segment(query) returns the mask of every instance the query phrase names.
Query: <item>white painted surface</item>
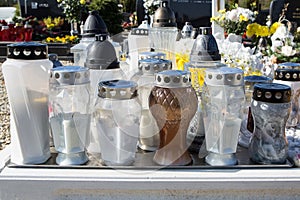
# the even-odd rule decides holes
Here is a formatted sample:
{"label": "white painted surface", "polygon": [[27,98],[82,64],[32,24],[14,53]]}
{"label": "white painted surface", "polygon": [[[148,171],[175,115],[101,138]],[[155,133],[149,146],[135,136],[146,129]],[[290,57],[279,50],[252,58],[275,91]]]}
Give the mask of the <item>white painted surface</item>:
{"label": "white painted surface", "polygon": [[104,169],[81,169],[27,168],[15,168],[5,167],[0,173],[0,199],[107,199],[298,199],[300,195],[300,168],[276,169],[179,169],[143,170],[126,170]]}

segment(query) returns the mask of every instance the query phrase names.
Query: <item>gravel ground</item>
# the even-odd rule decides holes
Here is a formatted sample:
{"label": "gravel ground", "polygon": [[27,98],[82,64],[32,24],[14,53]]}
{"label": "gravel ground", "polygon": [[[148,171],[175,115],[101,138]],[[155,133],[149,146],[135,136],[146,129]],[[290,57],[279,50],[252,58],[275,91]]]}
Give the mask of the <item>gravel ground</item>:
{"label": "gravel ground", "polygon": [[0,64],[0,150],[4,149],[6,145],[10,144],[11,139],[10,138],[10,115],[8,99],[5,86],[4,80],[2,72],[2,64]]}

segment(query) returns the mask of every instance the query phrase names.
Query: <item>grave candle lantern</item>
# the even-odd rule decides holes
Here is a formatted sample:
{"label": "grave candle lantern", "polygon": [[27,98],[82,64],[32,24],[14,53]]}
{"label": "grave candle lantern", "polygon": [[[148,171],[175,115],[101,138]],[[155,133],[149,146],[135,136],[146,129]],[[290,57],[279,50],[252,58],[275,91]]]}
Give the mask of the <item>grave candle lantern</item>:
{"label": "grave candle lantern", "polygon": [[52,111],[50,114],[50,124],[53,136],[55,148],[58,152],[56,159],[57,164],[62,165],[73,165],[84,164],[88,159],[85,148],[90,128],[90,89],[89,91],[90,84],[88,68],[85,68],[77,66],[65,66],[63,67],[56,67],[51,70],[50,79],[50,96],[49,94],[50,107]]}
{"label": "grave candle lantern", "polygon": [[288,149],[287,140],[285,134],[285,128],[286,122],[289,116],[290,110],[291,92],[291,88],[286,85],[275,83],[271,83],[269,84],[255,84],[254,86],[253,99],[251,105],[251,109],[255,124],[253,135],[250,141],[249,148],[249,153],[251,160],[257,163],[264,164],[282,164],[286,162]]}
{"label": "grave candle lantern", "polygon": [[2,67],[10,105],[11,119],[10,126],[11,138],[12,140],[11,145],[14,150],[11,154],[11,162],[18,164],[39,164],[44,162],[50,157],[49,136],[48,108],[49,82],[49,74],[52,67],[52,62],[46,57],[48,56],[47,45],[33,42],[22,42],[8,45],[8,53],[7,60],[3,63]]}
{"label": "grave candle lantern", "polygon": [[139,146],[141,149],[149,151],[154,151],[158,148],[159,144],[159,130],[155,121],[149,109],[149,97],[152,87],[153,89],[155,78],[155,74],[164,70],[170,70],[172,66],[172,62],[168,60],[156,59],[145,59],[139,61],[139,73],[133,76],[132,80],[136,81],[138,85],[138,97],[142,105],[142,111],[140,127]]}
{"label": "grave candle lantern", "polygon": [[271,83],[272,79],[268,77],[264,76],[258,76],[252,75],[254,76],[245,76],[244,78],[246,99],[244,109],[244,115],[243,120],[241,126],[239,137],[239,145],[244,146],[242,147],[248,148],[250,140],[254,127],[254,123],[253,118],[251,112],[251,106],[250,108],[252,97],[254,84],[259,83]]}
{"label": "grave candle lantern", "polygon": [[[174,13],[168,5],[168,1],[162,1],[159,8],[156,10],[154,15],[152,27],[149,30],[149,36],[152,47],[157,51],[166,53],[167,57],[166,58],[171,61],[175,66],[175,45],[178,32],[175,15]],[[176,66],[173,67],[176,68]]]}
{"label": "grave candle lantern", "polygon": [[190,79],[190,73],[185,71],[175,70],[166,70],[168,71],[163,71],[156,74],[155,85],[150,94],[149,101],[150,110],[157,123],[160,133],[160,143],[159,148],[155,153],[153,160],[160,165],[187,165],[191,163],[191,158],[187,150],[186,135],[189,124],[197,109],[197,99],[195,91],[191,86]]}
{"label": "grave candle lantern", "polygon": [[236,68],[223,67],[215,69],[206,69],[205,80],[206,86],[204,90],[202,103],[204,108],[203,111],[203,116],[205,132],[206,147],[208,154],[205,159],[208,164],[214,166],[224,166],[237,164],[237,160],[235,154],[237,147],[239,131],[242,119],[242,109],[245,97],[244,90],[243,70]]}
{"label": "grave candle lantern", "polygon": [[104,164],[109,165],[131,165],[135,160],[135,155],[137,148],[139,133],[139,125],[141,113],[141,107],[137,100],[137,85],[134,81],[116,80],[105,81],[99,82],[98,93],[98,97],[94,113],[94,115],[96,122],[97,131],[99,135],[99,140],[101,148],[101,157]]}

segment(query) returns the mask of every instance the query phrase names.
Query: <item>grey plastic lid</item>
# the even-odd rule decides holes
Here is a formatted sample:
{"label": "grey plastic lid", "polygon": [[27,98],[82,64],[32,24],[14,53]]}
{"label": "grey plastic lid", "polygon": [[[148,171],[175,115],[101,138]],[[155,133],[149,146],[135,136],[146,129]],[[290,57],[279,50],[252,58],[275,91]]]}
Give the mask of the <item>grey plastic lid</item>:
{"label": "grey plastic lid", "polygon": [[267,84],[255,84],[252,98],[255,100],[264,102],[275,103],[287,103],[291,101],[291,87],[283,84],[273,83],[269,83]]}
{"label": "grey plastic lid", "polygon": [[225,67],[222,67],[218,68],[207,68],[205,72],[205,82],[207,85],[216,86],[221,86],[225,85],[232,86],[240,86],[244,85],[243,70],[237,68]]}
{"label": "grey plastic lid", "polygon": [[137,97],[137,83],[133,81],[121,80],[108,80],[110,81],[105,81],[99,82],[98,87],[98,96],[102,98],[110,99],[123,100],[131,99]]}
{"label": "grey plastic lid", "polygon": [[160,3],[160,7],[156,10],[153,18],[153,22],[152,26],[155,27],[177,27],[176,19],[175,15],[173,11],[168,5],[168,1],[163,1]]}
{"label": "grey plastic lid", "polygon": [[133,28],[131,31],[131,35],[148,36],[149,34],[149,30],[144,28]]}
{"label": "grey plastic lid", "polygon": [[86,84],[90,83],[90,80],[89,69],[84,67],[76,66],[61,66],[63,67],[58,67],[51,69],[50,74],[50,84],[59,85],[57,86],[73,85],[77,85]]}
{"label": "grey plastic lid", "polygon": [[35,42],[18,42],[20,43],[15,43],[7,45],[7,58],[17,59],[32,60],[43,59],[47,59],[48,53],[48,46],[45,44],[43,44]]}
{"label": "grey plastic lid", "polygon": [[191,62],[204,61],[219,61],[221,60],[221,56],[219,53],[219,51],[217,43],[213,35],[212,36],[212,31],[211,27],[200,27],[198,30],[199,34],[196,39],[193,45],[190,56],[190,60]]}
{"label": "grey plastic lid", "polygon": [[98,11],[90,11],[88,16],[84,24],[83,30],[83,34],[82,37],[93,37],[97,34],[107,34],[108,32],[107,27],[104,21],[101,16],[100,16]]}
{"label": "grey plastic lid", "polygon": [[190,77],[190,72],[186,71],[176,70],[168,70],[157,73],[155,76],[155,85],[160,87],[167,88],[178,88],[189,87],[191,86]]}
{"label": "grey plastic lid", "polygon": [[158,59],[145,59],[143,60],[139,60],[139,70],[143,72],[143,74],[152,74],[160,72],[164,70],[170,70],[172,67],[172,62],[170,60]]}
{"label": "grey plastic lid", "polygon": [[190,22],[186,22],[181,31],[182,38],[191,38],[192,34],[193,28],[192,24]]}
{"label": "grey plastic lid", "polygon": [[139,60],[148,59],[164,59],[166,58],[166,54],[161,52],[143,52],[139,53]]}
{"label": "grey plastic lid", "polygon": [[118,60],[116,54],[115,49],[111,43],[111,42],[107,41],[107,35],[105,34],[99,34],[101,35],[96,35],[96,40],[94,41],[88,46],[87,51],[87,55],[85,63],[85,67],[87,67],[91,69],[102,70],[109,69],[113,69],[120,68]]}

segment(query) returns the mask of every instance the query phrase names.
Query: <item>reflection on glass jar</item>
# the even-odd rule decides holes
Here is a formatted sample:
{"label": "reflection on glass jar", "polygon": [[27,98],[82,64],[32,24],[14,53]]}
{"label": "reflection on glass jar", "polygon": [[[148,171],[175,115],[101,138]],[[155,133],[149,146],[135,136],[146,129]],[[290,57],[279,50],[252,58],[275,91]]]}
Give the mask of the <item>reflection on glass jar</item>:
{"label": "reflection on glass jar", "polygon": [[204,91],[202,102],[203,108],[203,116],[205,131],[206,148],[208,152],[208,154],[205,159],[207,163],[214,166],[221,165],[233,165],[237,164],[237,160],[235,156],[238,140],[238,136],[242,118],[243,103],[245,98],[244,89],[243,71],[239,69],[235,68],[222,67],[217,69],[206,69],[205,81],[206,85]]}
{"label": "reflection on glass jar", "polygon": [[104,81],[99,83],[99,90],[98,94],[99,98],[98,97],[93,115],[96,122],[96,126],[101,150],[101,158],[104,164],[111,166],[118,165],[131,165],[135,160],[135,156],[139,135],[139,127],[141,112],[141,106],[137,100],[137,85],[134,81],[114,80],[109,81]]}
{"label": "reflection on glass jar", "polygon": [[250,141],[249,148],[249,153],[251,160],[257,163],[264,164],[283,164],[286,162],[288,147],[287,140],[285,134],[285,128],[288,117],[290,112],[291,88],[286,85],[275,83],[271,83],[269,84],[258,84],[254,85],[253,100],[251,104],[251,109],[255,124],[253,135]]}

